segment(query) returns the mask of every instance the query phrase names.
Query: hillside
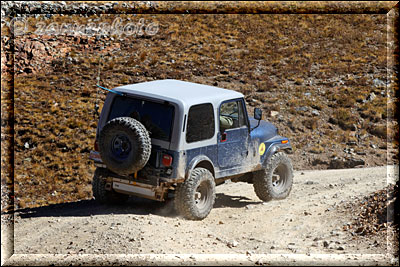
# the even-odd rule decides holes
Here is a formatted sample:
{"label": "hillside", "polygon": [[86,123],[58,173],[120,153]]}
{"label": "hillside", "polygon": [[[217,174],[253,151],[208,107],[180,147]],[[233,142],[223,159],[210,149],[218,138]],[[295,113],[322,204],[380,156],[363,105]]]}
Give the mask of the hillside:
{"label": "hillside", "polygon": [[[91,198],[91,183],[94,167],[88,156],[94,142],[97,119],[93,112],[97,94],[101,104],[105,96],[103,91],[98,92],[95,87],[100,61],[101,85],[112,88],[120,85],[169,78],[212,85],[243,92],[252,115],[254,106],[264,108],[264,118],[278,126],[280,135],[289,137],[294,147],[292,158],[295,170],[381,166],[397,162],[398,143],[393,140],[398,130],[388,117],[393,116],[392,96],[397,85],[394,76],[387,76],[387,15],[279,14],[254,14],[250,15],[214,14],[104,15],[93,16],[71,15],[67,16],[31,17],[27,19],[31,32],[12,39],[2,34],[2,50],[14,42],[15,54],[14,98],[15,104],[15,177],[14,186],[17,209]],[[118,17],[124,25],[130,21],[136,23],[143,17],[145,23],[158,22],[159,28],[155,35],[107,35],[87,36],[83,34],[39,35],[32,33],[38,20],[49,26],[51,22],[88,24],[111,23]],[[7,59],[2,51],[2,65]]]}

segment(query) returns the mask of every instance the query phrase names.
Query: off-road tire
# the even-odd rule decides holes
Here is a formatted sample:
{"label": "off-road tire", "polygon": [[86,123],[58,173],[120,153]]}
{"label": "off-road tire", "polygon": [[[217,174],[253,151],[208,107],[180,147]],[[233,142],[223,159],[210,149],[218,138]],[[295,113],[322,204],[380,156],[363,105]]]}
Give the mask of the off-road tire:
{"label": "off-road tire", "polygon": [[94,197],[97,202],[104,204],[121,204],[127,201],[129,197],[129,195],[121,194],[114,191],[110,191],[105,189],[106,180],[107,176],[107,172],[106,170],[101,168],[97,168],[95,171],[92,183],[92,192]]}
{"label": "off-road tire", "polygon": [[[291,161],[287,155],[283,152],[278,152],[271,157],[268,161],[265,169],[258,171],[253,173],[253,184],[255,192],[259,199],[263,201],[269,201],[273,199],[282,199],[286,198],[289,194],[291,190],[293,182],[293,167]],[[280,181],[274,182],[274,173],[280,177]]]}
{"label": "off-road tire", "polygon": [[191,173],[190,177],[187,178],[184,183],[178,184],[175,194],[174,205],[177,212],[181,215],[187,219],[194,220],[201,220],[207,217],[213,207],[215,200],[215,183],[214,178],[210,171],[204,168],[195,168]]}
{"label": "off-road tire", "polygon": [[149,133],[143,125],[138,121],[129,117],[118,117],[107,122],[100,133],[99,138],[99,143],[100,155],[107,168],[119,175],[128,175],[136,172],[143,168],[149,159],[151,152],[151,141]]}

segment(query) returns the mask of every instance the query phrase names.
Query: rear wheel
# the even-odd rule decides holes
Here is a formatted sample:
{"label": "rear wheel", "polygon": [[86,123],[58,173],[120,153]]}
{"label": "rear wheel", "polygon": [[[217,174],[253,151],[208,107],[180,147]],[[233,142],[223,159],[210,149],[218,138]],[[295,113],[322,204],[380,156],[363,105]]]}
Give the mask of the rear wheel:
{"label": "rear wheel", "polygon": [[188,219],[195,220],[201,220],[207,217],[213,207],[215,200],[215,183],[214,178],[211,173],[207,169],[203,168],[195,168],[192,172],[189,178],[183,183],[178,185],[176,189],[174,202],[176,211],[183,216]]}
{"label": "rear wheel", "polygon": [[290,160],[286,154],[282,152],[278,152],[271,157],[267,164],[266,168],[262,170],[253,173],[253,184],[256,195],[263,201],[268,201],[274,199],[282,199],[286,198],[289,194],[291,190],[293,182],[293,168],[292,164]]}
{"label": "rear wheel", "polygon": [[107,174],[106,170],[101,168],[96,168],[92,183],[92,189],[93,195],[96,201],[100,203],[121,204],[127,201],[129,197],[129,195],[121,194],[114,191],[112,191],[106,190],[106,182]]}

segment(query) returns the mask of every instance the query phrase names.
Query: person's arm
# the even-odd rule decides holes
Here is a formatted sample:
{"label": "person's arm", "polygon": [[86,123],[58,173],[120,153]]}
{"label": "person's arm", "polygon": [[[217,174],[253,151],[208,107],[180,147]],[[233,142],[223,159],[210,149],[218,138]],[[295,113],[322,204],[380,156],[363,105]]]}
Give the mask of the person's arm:
{"label": "person's arm", "polygon": [[232,127],[233,125],[233,119],[229,117],[222,115],[220,115],[220,125],[221,131],[223,131]]}

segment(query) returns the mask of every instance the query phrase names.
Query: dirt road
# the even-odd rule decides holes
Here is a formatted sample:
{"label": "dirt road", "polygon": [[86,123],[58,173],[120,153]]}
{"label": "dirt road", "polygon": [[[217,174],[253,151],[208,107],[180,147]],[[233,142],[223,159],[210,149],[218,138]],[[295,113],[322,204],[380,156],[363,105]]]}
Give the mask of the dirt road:
{"label": "dirt road", "polygon": [[[14,236],[14,254],[6,263],[11,265],[55,261],[64,263],[68,259],[74,262],[97,264],[132,264],[138,261],[188,264],[210,263],[251,264],[277,264],[281,263],[302,264],[315,261],[323,262],[330,261],[352,264],[391,264],[386,238],[378,237],[354,237],[348,232],[343,232],[343,226],[352,221],[355,215],[340,211],[337,207],[367,195],[372,192],[383,188],[396,179],[394,168],[390,166],[358,169],[312,171],[295,172],[294,184],[290,196],[285,200],[263,203],[258,200],[251,185],[243,183],[226,183],[217,187],[217,198],[213,209],[208,217],[202,221],[189,221],[169,214],[169,205],[148,200],[133,198],[123,206],[101,206],[90,200],[39,208],[18,212],[15,217]],[[106,254],[142,254],[138,255],[104,255]],[[6,236],[2,232],[2,247]],[[224,255],[199,255],[197,254],[226,254]],[[41,255],[18,255],[16,254],[43,254]],[[166,256],[153,254],[167,254]]]}

